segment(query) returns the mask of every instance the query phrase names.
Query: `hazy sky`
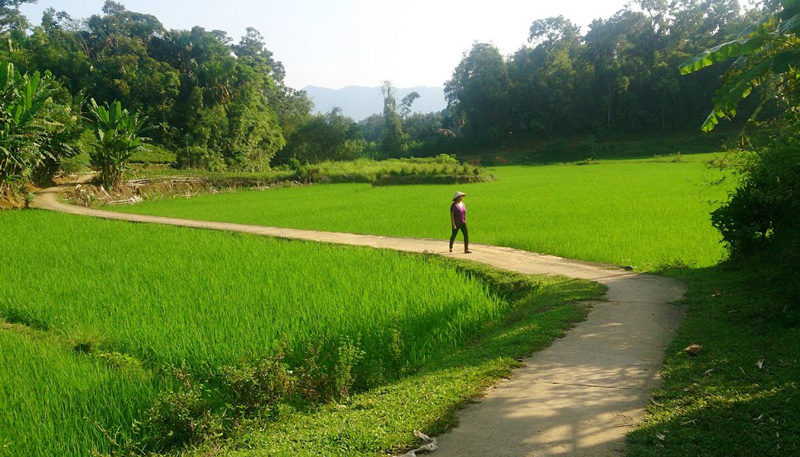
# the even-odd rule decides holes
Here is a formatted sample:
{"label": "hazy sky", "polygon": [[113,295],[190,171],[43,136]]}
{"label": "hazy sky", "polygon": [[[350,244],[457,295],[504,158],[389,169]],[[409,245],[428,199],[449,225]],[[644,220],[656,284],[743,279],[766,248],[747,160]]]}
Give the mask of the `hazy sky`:
{"label": "hazy sky", "polygon": [[[237,41],[250,26],[264,34],[266,46],[287,69],[287,85],[300,89],[308,85],[338,88],[350,85],[375,86],[388,79],[397,87],[440,86],[451,77],[463,54],[476,41],[493,43],[504,54],[511,54],[527,42],[529,28],[533,20],[562,14],[585,29],[594,18],[608,18],[625,5],[629,0],[563,0],[557,1],[523,0],[265,0],[117,0],[130,10],[154,15],[169,29],[189,29],[196,25],[209,29],[224,30]],[[24,6],[25,15],[36,25],[40,24],[42,11],[48,7],[67,12],[75,18],[86,18],[93,14],[100,14],[104,0],[39,0],[38,4]]]}

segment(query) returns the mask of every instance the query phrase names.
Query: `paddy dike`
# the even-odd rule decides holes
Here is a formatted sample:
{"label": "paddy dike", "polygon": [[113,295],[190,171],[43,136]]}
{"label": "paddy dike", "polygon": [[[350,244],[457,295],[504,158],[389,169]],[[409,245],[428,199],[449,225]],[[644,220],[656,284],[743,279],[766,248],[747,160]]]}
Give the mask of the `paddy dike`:
{"label": "paddy dike", "polygon": [[549,347],[524,360],[524,366],[491,390],[479,401],[466,407],[458,414],[460,425],[448,433],[438,437],[436,456],[515,456],[618,456],[624,454],[624,435],[640,423],[653,388],[657,386],[665,348],[683,318],[683,308],[673,303],[681,299],[686,291],[682,283],[669,278],[631,273],[612,266],[582,262],[508,248],[475,244],[471,245],[472,254],[448,253],[448,240],[404,238],[291,229],[118,213],[59,203],[57,195],[66,188],[52,188],[39,192],[32,206],[53,211],[126,221],[239,232],[282,238],[362,246],[462,258],[526,274],[552,274],[595,281],[608,287],[606,301],[596,303],[587,319]]}

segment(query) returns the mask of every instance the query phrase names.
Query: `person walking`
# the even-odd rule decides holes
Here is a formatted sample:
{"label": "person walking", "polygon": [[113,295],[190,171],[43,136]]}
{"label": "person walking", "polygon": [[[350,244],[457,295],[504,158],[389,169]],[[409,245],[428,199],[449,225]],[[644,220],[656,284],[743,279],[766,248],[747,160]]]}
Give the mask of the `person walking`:
{"label": "person walking", "polygon": [[452,253],[454,242],[459,230],[462,232],[464,239],[464,252],[468,254],[472,252],[469,249],[469,239],[468,230],[466,222],[466,207],[462,199],[468,194],[462,192],[456,191],[454,195],[450,209],[450,215],[452,232],[449,246]]}

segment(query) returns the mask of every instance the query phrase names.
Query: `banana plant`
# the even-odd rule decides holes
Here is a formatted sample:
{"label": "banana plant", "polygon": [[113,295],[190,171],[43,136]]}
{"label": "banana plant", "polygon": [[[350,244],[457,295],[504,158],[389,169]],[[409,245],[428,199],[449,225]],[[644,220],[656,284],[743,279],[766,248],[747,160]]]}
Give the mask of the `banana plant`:
{"label": "banana plant", "polygon": [[41,144],[48,136],[48,105],[52,104],[53,80],[49,72],[42,75],[38,72],[31,74],[20,74],[11,62],[0,62],[0,191],[4,191],[11,182],[25,179],[35,167],[39,165],[47,158],[49,153],[41,148]]}
{"label": "banana plant", "polygon": [[736,59],[724,77],[722,86],[717,92],[713,100],[714,108],[700,128],[705,132],[711,131],[722,119],[734,117],[739,103],[750,95],[753,90],[776,75],[779,88],[796,84],[799,75],[797,71],[800,61],[800,0],[781,0],[781,10],[751,27],[737,39],[706,50],[678,66],[682,74],[688,74],[709,66],[731,59]]}
{"label": "banana plant", "polygon": [[107,190],[114,190],[119,188],[123,175],[127,168],[131,157],[140,147],[144,138],[139,135],[145,131],[147,118],[122,108],[121,102],[115,101],[110,104],[98,105],[95,100],[91,98],[88,109],[93,118],[94,135],[97,141],[95,149],[91,155],[93,164],[99,169],[103,187]]}

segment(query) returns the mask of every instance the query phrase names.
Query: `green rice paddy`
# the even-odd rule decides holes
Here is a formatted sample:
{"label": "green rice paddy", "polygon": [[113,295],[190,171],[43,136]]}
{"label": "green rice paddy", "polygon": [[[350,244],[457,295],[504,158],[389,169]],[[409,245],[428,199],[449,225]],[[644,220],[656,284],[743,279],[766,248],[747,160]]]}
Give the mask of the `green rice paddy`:
{"label": "green rice paddy", "polygon": [[0,219],[6,239],[14,240],[15,250],[5,253],[0,275],[26,279],[4,283],[0,303],[0,315],[7,320],[50,331],[81,344],[97,345],[159,364],[186,363],[193,367],[219,367],[261,353],[271,353],[284,344],[295,350],[314,342],[338,340],[343,335],[360,336],[365,347],[382,346],[383,331],[392,328],[409,337],[404,350],[407,364],[424,360],[436,346],[456,344],[485,323],[500,318],[504,304],[492,296],[483,284],[443,265],[392,252],[285,241],[241,235],[119,223],[44,213],[9,214]]}
{"label": "green rice paddy", "polygon": [[78,353],[56,339],[0,325],[0,399],[0,456],[91,456],[93,451],[110,452],[115,449],[112,441],[130,439],[132,422],[140,417],[166,383],[146,371],[129,367],[125,369],[115,368],[97,359]]}
{"label": "green rice paddy", "polygon": [[489,169],[499,180],[494,182],[454,186],[428,185],[373,187],[368,184],[338,184],[207,195],[193,198],[145,202],[139,205],[112,208],[117,211],[219,221],[333,231],[446,239],[449,235],[448,209],[455,188],[467,192],[468,220],[472,242],[506,246],[571,258],[634,266],[640,270],[653,270],[666,266],[683,265],[699,267],[716,264],[725,255],[718,232],[711,226],[709,214],[725,197],[734,184],[731,172],[706,165],[720,155],[705,154],[645,160],[604,161],[583,165],[517,166]]}
{"label": "green rice paddy", "polygon": [[[437,374],[437,357],[488,331],[501,330],[512,308],[482,280],[440,260],[397,253],[143,224],[133,224],[41,212],[0,212],[0,227],[4,236],[0,291],[0,423],[0,456],[83,456],[117,451],[136,436],[135,425],[160,394],[177,388],[170,370],[179,366],[198,378],[213,376],[228,367],[266,359],[284,351],[291,366],[301,365],[309,354],[319,354],[319,364],[330,369],[343,340],[363,351],[354,373],[362,390],[384,384],[419,367]],[[716,231],[711,227],[708,214],[733,185],[730,172],[706,166],[712,155],[642,161],[620,161],[586,164],[496,168],[497,182],[457,186],[466,193],[472,242],[509,246],[568,257],[633,265],[644,271],[671,265],[708,266],[725,256]],[[154,201],[115,210],[190,218],[315,229],[442,239],[442,249],[449,231],[448,205],[455,186],[372,187],[368,184],[333,184]],[[550,313],[553,292],[581,286],[582,297],[598,293],[583,285],[550,280],[533,294],[540,310],[527,315],[533,347],[541,347],[583,312],[572,308]],[[505,368],[488,368],[476,386],[509,369],[511,351],[503,358],[488,352],[485,359]],[[447,399],[426,423],[437,423],[444,413],[452,421],[453,400]],[[384,451],[399,439],[394,437],[379,446]]]}
{"label": "green rice paddy", "polygon": [[414,369],[443,350],[458,347],[507,315],[507,303],[490,291],[486,283],[443,262],[405,254],[206,231],[108,221],[45,212],[27,211],[0,213],[0,224],[6,245],[0,269],[0,321],[0,390],[0,455],[86,456],[88,449],[109,450],[113,438],[131,436],[134,423],[162,390],[173,384],[170,367],[182,367],[197,376],[212,376],[224,367],[268,358],[283,350],[292,365],[301,365],[309,353],[334,356],[342,340],[353,343],[363,355],[354,370],[358,385],[366,389]]}

